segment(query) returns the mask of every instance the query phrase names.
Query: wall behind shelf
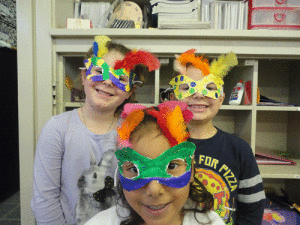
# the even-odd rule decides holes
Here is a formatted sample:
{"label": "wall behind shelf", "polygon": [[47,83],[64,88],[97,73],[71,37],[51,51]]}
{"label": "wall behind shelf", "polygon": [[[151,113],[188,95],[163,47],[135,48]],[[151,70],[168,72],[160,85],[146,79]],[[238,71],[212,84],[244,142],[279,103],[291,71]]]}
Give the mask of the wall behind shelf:
{"label": "wall behind shelf", "polygon": [[296,111],[294,112],[289,112],[289,116],[288,121],[289,126],[287,132],[287,141],[288,145],[287,147],[289,152],[294,155],[295,158],[300,159],[300,142],[299,138],[300,128],[300,111]]}
{"label": "wall behind shelf", "polygon": [[289,103],[294,104],[300,106],[300,97],[299,93],[300,87],[300,65],[299,60],[294,60],[290,63],[289,74],[290,72],[289,81],[290,92],[289,99]]}
{"label": "wall behind shelf", "polygon": [[264,188],[273,188],[275,191],[276,195],[281,196],[283,196],[281,189],[285,190],[288,193],[289,197],[289,201],[292,203],[300,204],[300,194],[299,196],[300,191],[299,180],[295,179],[278,179],[268,178],[264,178],[263,181]]}
{"label": "wall behind shelf", "polygon": [[[55,5],[53,6],[54,12],[52,12],[52,28],[66,28],[66,24],[67,18],[73,18],[74,12],[74,0],[54,0],[56,1],[52,1]],[[62,12],[63,10],[63,14]]]}
{"label": "wall behind shelf", "polygon": [[290,92],[289,87],[290,87],[289,83],[290,71],[290,61],[286,60],[260,60],[259,65],[258,88],[259,86],[260,94],[273,100],[286,103],[289,102],[289,96]]}
{"label": "wall behind shelf", "polygon": [[[281,110],[275,111],[274,106],[267,106],[265,111],[257,111],[257,125],[256,146],[260,148],[267,148],[273,150],[286,151],[300,158],[300,145],[299,141],[300,119],[300,114],[295,107],[288,108],[283,106]],[[259,60],[259,66],[258,85],[261,95],[276,101],[293,104],[300,104],[300,97],[299,93],[300,87],[300,69],[300,60],[277,60],[279,59],[267,60]]]}
{"label": "wall behind shelf", "polygon": [[276,112],[264,111],[260,111],[258,112],[257,113],[257,119],[256,142],[256,148],[266,148],[271,150],[275,150],[286,151],[287,147],[287,139],[288,117],[288,112]]}

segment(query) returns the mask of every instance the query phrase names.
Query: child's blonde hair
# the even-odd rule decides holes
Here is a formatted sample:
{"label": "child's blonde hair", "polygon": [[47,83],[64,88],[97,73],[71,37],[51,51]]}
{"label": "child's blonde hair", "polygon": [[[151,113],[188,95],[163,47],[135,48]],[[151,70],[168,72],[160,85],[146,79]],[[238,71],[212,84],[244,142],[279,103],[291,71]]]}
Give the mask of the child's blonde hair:
{"label": "child's blonde hair", "polygon": [[[113,41],[107,41],[105,45],[108,51],[109,52],[114,50],[120,52],[121,54],[125,55],[131,51],[132,50],[123,45],[115,42]],[[142,64],[138,64],[133,70],[137,77],[137,80],[142,81],[140,82],[145,83],[147,78],[148,73],[148,68]],[[130,97],[124,101],[121,105],[117,107],[115,113],[117,116],[120,115],[123,109],[125,104],[130,103],[135,103],[135,89],[131,89],[130,91],[132,92]],[[85,89],[83,89],[82,78],[82,74],[80,73],[75,82],[75,88],[82,91]],[[94,57],[94,54],[93,47],[91,47],[86,54],[83,61],[90,58]]]}

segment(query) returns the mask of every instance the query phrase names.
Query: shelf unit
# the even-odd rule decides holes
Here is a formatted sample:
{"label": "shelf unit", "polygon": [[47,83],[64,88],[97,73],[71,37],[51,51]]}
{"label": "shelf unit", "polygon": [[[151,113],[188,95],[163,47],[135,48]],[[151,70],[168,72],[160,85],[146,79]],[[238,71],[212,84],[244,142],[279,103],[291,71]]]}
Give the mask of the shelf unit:
{"label": "shelf unit", "polygon": [[[224,91],[226,96],[222,107],[214,121],[215,125],[228,132],[236,134],[248,142],[254,151],[260,148],[265,148],[273,150],[279,150],[290,153],[300,158],[300,145],[298,140],[300,136],[300,107],[259,106],[255,104],[234,106],[228,104],[230,92],[239,79],[252,80],[252,99],[257,99],[257,88],[258,86],[262,95],[278,101],[300,104],[300,98],[296,93],[300,84],[300,80],[297,75],[300,71],[300,50],[299,45],[300,37],[299,32],[292,31],[288,32],[278,31],[236,31],[214,30],[190,30],[178,31],[175,35],[173,30],[125,30],[119,31],[103,28],[100,32],[130,47],[142,48],[156,53],[159,58],[168,58],[170,62],[152,74],[152,79],[142,91],[148,98],[141,97],[139,102],[148,105],[157,105],[159,101],[159,89],[167,87],[172,75],[174,55],[185,51],[191,48],[196,48],[197,52],[204,53],[208,56],[214,58],[221,54],[233,51],[238,54],[239,65],[230,72],[225,79]],[[100,33],[96,30],[80,31],[70,31],[62,29],[54,29],[49,32],[53,40],[55,52],[52,54],[61,57],[83,53],[90,47],[94,36]],[[274,182],[280,186],[289,189],[291,180],[300,180],[300,168],[299,164],[295,166],[265,165],[259,166],[265,185],[274,186]],[[66,110],[62,107],[59,112]],[[224,39],[228,44],[224,45]],[[264,50],[260,47],[264,45]],[[62,68],[67,65],[62,64]]]}
{"label": "shelf unit", "polygon": [[[196,48],[198,53],[203,53],[210,57],[216,57],[222,54],[232,51],[236,53],[240,62],[240,66],[231,72],[225,82],[225,93],[228,97],[233,86],[241,74],[248,80],[253,80],[252,90],[260,89],[261,94],[276,100],[300,104],[299,90],[300,82],[300,31],[256,30],[171,30],[145,29],[102,29],[72,30],[64,29],[66,18],[73,16],[73,0],[55,0],[49,1],[45,0],[35,1],[25,0],[17,2],[18,34],[18,65],[19,71],[18,80],[19,105],[20,159],[21,215],[22,224],[34,224],[34,218],[31,211],[30,204],[32,188],[32,175],[34,151],[39,134],[42,128],[51,116],[65,110],[65,107],[72,108],[80,107],[82,103],[72,103],[64,99],[71,96],[66,95],[63,82],[66,70],[75,75],[78,67],[74,65],[92,45],[94,35],[106,35],[114,40],[132,48],[142,48],[156,53],[159,57],[173,59],[175,54],[181,53],[191,48]],[[251,105],[231,106],[225,101],[214,123],[222,129],[237,134],[248,142],[254,151],[258,147],[270,147],[275,150],[279,149],[296,155],[300,153],[300,111],[299,107],[270,107]],[[299,191],[300,183],[300,160],[296,159],[298,166],[260,166],[261,175],[267,181],[276,181],[292,190],[296,202],[300,203]],[[159,88],[167,85],[171,66],[166,66],[155,72],[149,86],[153,85],[153,97],[147,105],[159,103]],[[256,99],[256,91],[252,91],[252,99]],[[286,70],[278,70],[278,66]]]}

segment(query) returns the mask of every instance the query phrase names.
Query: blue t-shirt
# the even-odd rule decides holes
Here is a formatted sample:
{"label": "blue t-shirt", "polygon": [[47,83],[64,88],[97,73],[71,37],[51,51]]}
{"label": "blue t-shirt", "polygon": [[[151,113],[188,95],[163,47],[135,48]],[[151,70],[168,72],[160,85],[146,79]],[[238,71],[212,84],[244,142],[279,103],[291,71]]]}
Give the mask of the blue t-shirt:
{"label": "blue t-shirt", "polygon": [[254,155],[248,143],[236,136],[223,131],[217,128],[217,132],[212,138],[206,139],[194,139],[192,138],[188,139],[196,145],[195,158],[196,177],[200,180],[213,195],[214,199],[214,210],[219,212],[220,216],[225,220],[227,224],[244,225],[256,225],[261,224],[264,209],[263,205],[265,197],[262,180]]}

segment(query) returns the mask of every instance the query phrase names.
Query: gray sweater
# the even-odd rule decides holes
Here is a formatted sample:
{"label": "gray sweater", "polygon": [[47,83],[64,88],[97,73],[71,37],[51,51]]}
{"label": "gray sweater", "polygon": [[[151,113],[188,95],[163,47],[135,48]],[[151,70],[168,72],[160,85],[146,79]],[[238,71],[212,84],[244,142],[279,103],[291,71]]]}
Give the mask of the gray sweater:
{"label": "gray sweater", "polygon": [[[90,167],[91,155],[92,151],[98,164],[104,152],[110,149],[116,149],[116,141],[117,131],[113,130],[107,134],[97,135],[88,130],[81,121],[78,115],[78,109],[58,115],[51,118],[44,127],[40,135],[37,146],[35,157],[33,176],[33,197],[31,203],[32,208],[38,224],[56,225],[69,224],[75,224],[75,208],[79,198],[79,191],[77,183],[84,170]],[[113,178],[117,164],[115,157],[111,168],[107,171],[106,175]]]}

